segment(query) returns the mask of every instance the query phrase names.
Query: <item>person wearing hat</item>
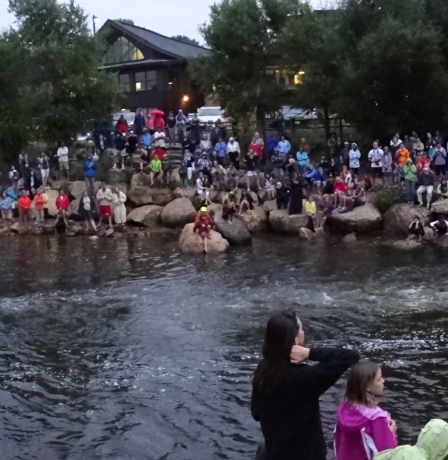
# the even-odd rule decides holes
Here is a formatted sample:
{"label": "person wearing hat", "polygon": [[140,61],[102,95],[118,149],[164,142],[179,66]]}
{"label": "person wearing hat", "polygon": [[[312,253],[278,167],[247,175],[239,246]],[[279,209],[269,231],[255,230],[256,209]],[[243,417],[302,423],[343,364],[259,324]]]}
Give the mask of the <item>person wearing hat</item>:
{"label": "person wearing hat", "polygon": [[405,181],[405,185],[407,200],[409,204],[414,203],[415,186],[418,180],[417,175],[417,168],[413,163],[411,158],[408,158],[405,165],[402,169]]}
{"label": "person wearing hat", "polygon": [[210,217],[208,211],[206,207],[201,207],[196,217],[194,227],[192,231],[199,234],[203,240],[204,244],[204,252],[207,253],[208,251],[207,244],[207,240],[212,238],[210,234],[211,228],[211,222]]}
{"label": "person wearing hat", "polygon": [[277,209],[279,210],[283,209],[287,210],[289,202],[290,197],[289,194],[289,189],[281,182],[277,182],[276,187],[276,199]]}

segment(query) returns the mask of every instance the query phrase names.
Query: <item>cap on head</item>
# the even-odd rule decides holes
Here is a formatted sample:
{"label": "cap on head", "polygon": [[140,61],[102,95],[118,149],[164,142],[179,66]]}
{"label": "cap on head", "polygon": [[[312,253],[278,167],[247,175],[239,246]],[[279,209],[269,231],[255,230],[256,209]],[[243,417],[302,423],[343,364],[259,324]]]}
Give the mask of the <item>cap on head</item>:
{"label": "cap on head", "polygon": [[199,211],[201,213],[207,213],[207,207],[201,207]]}

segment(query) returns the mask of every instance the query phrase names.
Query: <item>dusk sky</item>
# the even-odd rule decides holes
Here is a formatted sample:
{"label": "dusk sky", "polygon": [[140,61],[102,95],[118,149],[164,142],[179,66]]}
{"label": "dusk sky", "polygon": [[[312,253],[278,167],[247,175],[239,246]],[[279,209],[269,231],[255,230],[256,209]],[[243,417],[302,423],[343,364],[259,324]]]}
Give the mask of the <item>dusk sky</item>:
{"label": "dusk sky", "polygon": [[[171,36],[180,34],[195,38],[202,43],[202,39],[198,31],[198,26],[208,20],[209,12],[209,6],[216,2],[212,0],[128,0],[124,1],[110,0],[78,0],[77,3],[82,6],[89,16],[90,24],[92,15],[98,16],[97,31],[107,19],[125,18],[133,20],[135,24],[155,31],[164,35]],[[0,28],[3,29],[11,26],[14,20],[14,16],[8,13],[8,0],[0,0]],[[311,1],[315,6],[320,4],[319,0]]]}

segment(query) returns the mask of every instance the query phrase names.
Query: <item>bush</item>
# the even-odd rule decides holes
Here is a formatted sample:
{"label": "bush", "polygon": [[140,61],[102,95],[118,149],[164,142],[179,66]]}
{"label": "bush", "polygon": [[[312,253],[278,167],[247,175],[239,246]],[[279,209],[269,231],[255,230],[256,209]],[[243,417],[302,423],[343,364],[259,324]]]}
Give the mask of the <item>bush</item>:
{"label": "bush", "polygon": [[382,188],[378,191],[373,204],[382,214],[386,213],[391,207],[395,205],[406,201],[404,191],[401,187],[395,188]]}

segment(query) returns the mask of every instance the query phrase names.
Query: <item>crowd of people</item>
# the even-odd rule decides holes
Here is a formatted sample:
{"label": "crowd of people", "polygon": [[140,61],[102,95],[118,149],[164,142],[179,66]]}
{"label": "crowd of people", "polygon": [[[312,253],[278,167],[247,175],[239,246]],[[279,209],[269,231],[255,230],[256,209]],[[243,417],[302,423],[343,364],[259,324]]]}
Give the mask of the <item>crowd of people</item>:
{"label": "crowd of people", "polygon": [[[385,381],[380,365],[367,360],[361,360],[358,351],[342,348],[309,348],[305,346],[305,336],[303,324],[293,310],[285,310],[274,315],[268,320],[262,352],[262,359],[255,372],[252,382],[252,393],[251,410],[253,418],[260,423],[265,443],[258,449],[256,460],[290,460],[294,459],[325,460],[327,452],[320,416],[319,398],[336,383],[345,372],[350,369],[344,398],[335,415],[334,448],[336,460],[445,460],[448,455],[448,423],[438,419],[430,421],[422,431],[415,446],[399,446],[397,423],[390,414],[379,406],[379,399],[384,392]],[[307,361],[315,364],[308,366]]]}

